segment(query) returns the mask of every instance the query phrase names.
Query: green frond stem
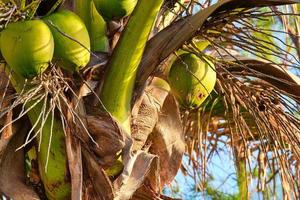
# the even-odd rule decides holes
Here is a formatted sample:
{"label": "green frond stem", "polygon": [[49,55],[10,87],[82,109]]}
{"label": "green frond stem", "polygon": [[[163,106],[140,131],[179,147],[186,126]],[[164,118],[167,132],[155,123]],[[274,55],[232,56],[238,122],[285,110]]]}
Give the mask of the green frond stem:
{"label": "green frond stem", "polygon": [[126,27],[118,43],[108,64],[108,68],[100,94],[100,97],[106,109],[122,124],[124,129],[130,134],[130,120],[131,102],[137,69],[139,64],[147,41],[160,8],[162,4],[163,0],[140,0],[132,14]]}

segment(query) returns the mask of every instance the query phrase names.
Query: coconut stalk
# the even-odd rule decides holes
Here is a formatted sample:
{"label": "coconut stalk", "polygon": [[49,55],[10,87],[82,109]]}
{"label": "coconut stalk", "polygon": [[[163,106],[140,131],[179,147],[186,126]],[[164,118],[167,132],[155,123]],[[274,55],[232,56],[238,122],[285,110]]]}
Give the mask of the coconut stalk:
{"label": "coconut stalk", "polygon": [[100,97],[105,107],[119,123],[123,125],[124,130],[130,133],[130,124],[131,102],[137,70],[147,41],[160,8],[162,4],[163,0],[139,0],[121,37],[116,47],[108,64],[102,88],[100,93]]}
{"label": "coconut stalk", "polygon": [[75,0],[74,3],[75,10],[74,10],[76,14],[78,14],[84,22],[88,30],[90,36],[91,42],[91,50],[94,52],[108,52],[109,50],[109,41],[106,35],[107,28],[106,23],[102,17],[98,12],[93,1],[94,0]]}
{"label": "coconut stalk", "polygon": [[[43,126],[42,133],[37,135],[37,141],[40,141],[40,146],[38,154],[38,160],[40,177],[43,183],[48,199],[52,200],[69,199],[71,191],[71,187],[69,179],[65,146],[65,136],[63,128],[60,120],[53,118],[52,122],[51,115],[49,115],[45,122]],[[41,112],[43,112],[42,107],[43,107],[42,102],[40,102],[28,112],[28,116],[31,122],[31,124],[35,124],[38,119]],[[24,78],[12,72],[11,82],[16,91],[19,93],[21,92],[25,82]],[[10,69],[6,68],[6,72],[8,76],[10,73]],[[27,107],[29,107],[35,103],[28,103]],[[40,123],[35,130],[36,132],[39,127]]]}

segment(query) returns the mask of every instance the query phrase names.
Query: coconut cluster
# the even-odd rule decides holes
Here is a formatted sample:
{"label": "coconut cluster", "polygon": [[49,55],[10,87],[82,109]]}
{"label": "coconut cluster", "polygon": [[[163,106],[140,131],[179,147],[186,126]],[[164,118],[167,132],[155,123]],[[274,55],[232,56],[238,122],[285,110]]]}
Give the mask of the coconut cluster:
{"label": "coconut cluster", "polygon": [[[57,65],[66,70],[71,71],[77,71],[88,64],[90,59],[91,41],[94,35],[90,38],[90,34],[88,29],[82,19],[73,12],[66,10],[60,10],[56,12],[40,19],[29,20],[13,22],[7,25],[0,35],[0,48],[3,57],[8,64],[15,73],[26,78],[32,78],[44,72],[48,67],[51,61],[54,60]],[[93,2],[97,10],[106,21],[109,21],[115,19],[120,19],[131,14],[138,1],[136,0],[94,0]],[[104,46],[101,44],[97,44],[99,47]]]}
{"label": "coconut cluster", "polygon": [[41,19],[37,19],[10,23],[1,33],[1,37],[0,39],[2,56],[14,72],[26,78],[32,78],[45,71],[53,59],[57,60],[64,69],[72,71],[78,70],[89,62],[90,56],[90,41],[88,32],[83,22],[77,15],[70,11],[62,10]]}

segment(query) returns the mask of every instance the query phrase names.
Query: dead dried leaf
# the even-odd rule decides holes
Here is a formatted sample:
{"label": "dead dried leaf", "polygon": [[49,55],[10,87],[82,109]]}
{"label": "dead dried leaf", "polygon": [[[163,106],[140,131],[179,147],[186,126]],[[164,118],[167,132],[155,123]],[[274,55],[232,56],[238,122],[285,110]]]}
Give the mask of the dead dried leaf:
{"label": "dead dried leaf", "polygon": [[102,200],[111,200],[114,198],[114,194],[112,184],[102,167],[98,164],[90,153],[88,153],[84,148],[83,151],[83,155],[84,161],[87,167],[88,175],[92,182],[94,191],[97,195],[97,199]]}
{"label": "dead dried leaf", "polygon": [[160,169],[161,187],[169,183],[173,180],[177,173],[181,165],[182,157],[185,150],[185,146],[182,125],[179,113],[179,109],[177,103],[172,95],[168,95],[163,105],[163,107],[159,115],[159,119],[157,124],[155,127],[153,132],[149,138],[150,144],[151,142],[150,152],[158,156],[160,161]]}
{"label": "dead dried leaf", "polygon": [[131,199],[132,200],[161,200],[160,195],[156,193],[147,187],[145,186],[143,186],[136,191]]}
{"label": "dead dried leaf", "polygon": [[179,200],[181,199],[176,199],[159,194],[158,194],[153,191],[148,187],[144,186],[143,186],[137,190],[134,195],[131,199],[132,200]]}
{"label": "dead dried leaf", "polygon": [[124,133],[118,124],[108,115],[103,113],[96,116],[92,116],[86,115],[87,126],[89,131],[91,135],[94,139],[98,146],[95,145],[95,143],[89,142],[91,149],[100,157],[100,161],[103,166],[110,166],[114,163],[116,155],[122,150],[125,145],[125,138]]}
{"label": "dead dried leaf", "polygon": [[66,149],[68,160],[68,165],[71,177],[72,190],[71,192],[72,200],[81,200],[82,194],[82,190],[83,174],[82,165],[81,148],[81,144],[77,138],[73,135],[69,128],[68,129],[67,127],[65,143],[66,141]]}
{"label": "dead dried leaf", "polygon": [[15,151],[19,146],[23,144],[26,135],[28,131],[29,127],[24,122],[20,128],[16,130],[16,135],[12,138],[2,156],[2,161],[0,164],[0,193],[3,193],[13,199],[20,200],[26,200],[31,199],[33,200],[40,199],[38,195],[34,191],[33,189],[25,184],[24,150],[22,149],[16,152]]}
{"label": "dead dried leaf", "polygon": [[131,156],[130,159],[124,161],[125,166],[123,172],[116,181],[117,184],[121,184],[116,194],[115,200],[126,200],[130,199],[133,195],[141,186],[145,184],[154,189],[154,191],[158,189],[159,183],[159,168],[158,157],[143,151],[138,151],[135,155]]}

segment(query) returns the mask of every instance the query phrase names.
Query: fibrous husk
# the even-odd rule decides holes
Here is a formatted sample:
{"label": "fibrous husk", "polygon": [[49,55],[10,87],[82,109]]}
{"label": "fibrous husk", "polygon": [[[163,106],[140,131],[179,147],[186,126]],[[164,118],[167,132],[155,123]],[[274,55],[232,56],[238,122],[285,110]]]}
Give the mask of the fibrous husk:
{"label": "fibrous husk", "polygon": [[[160,194],[161,186],[173,180],[180,166],[183,153],[185,148],[183,140],[181,123],[180,119],[178,106],[173,96],[169,94],[168,90],[158,87],[152,83],[146,90],[140,105],[136,104],[133,113],[134,119],[133,126],[132,139],[127,137],[123,151],[124,170],[120,177],[115,182],[115,187],[117,190],[116,199],[163,199]],[[150,150],[151,153],[146,152],[146,144],[151,145]],[[133,149],[136,153],[132,154]],[[141,150],[143,147],[145,151]]]}
{"label": "fibrous husk", "polygon": [[169,92],[167,88],[169,87],[167,83],[163,80],[155,77],[149,87],[147,87],[145,93],[144,93],[140,104],[138,103],[135,104],[132,114],[132,133],[131,135],[134,141],[133,146],[133,151],[141,150],[145,144],[149,135],[153,130],[158,120],[158,116],[161,109],[165,100],[165,99]]}
{"label": "fibrous husk", "polygon": [[136,115],[133,112],[134,119],[132,135],[133,141],[133,145],[132,150],[137,151],[144,147],[146,149],[147,145],[150,146],[150,153],[157,155],[160,161],[160,185],[161,187],[172,181],[180,167],[182,158],[185,148],[182,125],[179,113],[179,109],[175,99],[164,87],[159,87],[154,83],[147,87],[138,110]]}

